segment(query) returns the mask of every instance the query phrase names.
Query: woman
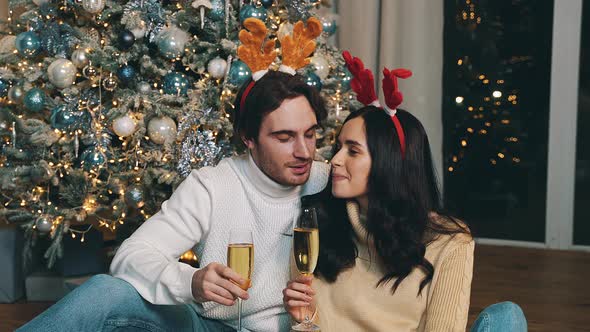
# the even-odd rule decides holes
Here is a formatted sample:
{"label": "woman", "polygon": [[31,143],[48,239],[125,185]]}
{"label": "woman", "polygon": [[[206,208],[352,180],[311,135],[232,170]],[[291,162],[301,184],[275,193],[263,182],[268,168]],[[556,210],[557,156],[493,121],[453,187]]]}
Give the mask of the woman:
{"label": "woman", "polygon": [[[332,167],[332,181],[323,192],[306,198],[301,205],[316,206],[318,213],[320,252],[315,274],[317,280],[311,285],[312,277],[298,277],[291,281],[283,292],[285,308],[296,321],[303,321],[305,308],[309,308],[322,331],[464,331],[467,323],[473,264],[474,243],[469,230],[464,223],[442,212],[440,198],[432,163],[429,142],[422,124],[411,114],[398,108],[404,97],[398,89],[397,79],[411,77],[411,71],[403,69],[384,70],[383,87],[386,105],[381,107],[375,92],[372,74],[359,59],[343,52],[346,64],[353,77],[351,85],[359,101],[367,106],[350,114],[345,121],[338,136]],[[487,307],[477,319],[471,331],[526,331],[526,321],[521,309],[510,301]]]}
{"label": "woman", "polygon": [[303,204],[317,206],[320,229],[320,254],[315,274],[318,278],[310,289],[309,279],[301,278],[292,281],[284,293],[286,307],[296,320],[301,320],[300,307],[309,305],[311,298],[305,294],[315,294],[312,309],[317,309],[317,319],[322,331],[464,331],[467,321],[472,273],[474,244],[468,229],[463,223],[440,212],[439,196],[432,164],[428,139],[421,123],[408,112],[397,110],[396,116],[403,129],[405,143],[400,142],[398,131],[392,117],[380,108],[368,106],[350,114],[344,123],[338,138],[336,152],[332,160],[332,187],[315,196],[308,197]]}

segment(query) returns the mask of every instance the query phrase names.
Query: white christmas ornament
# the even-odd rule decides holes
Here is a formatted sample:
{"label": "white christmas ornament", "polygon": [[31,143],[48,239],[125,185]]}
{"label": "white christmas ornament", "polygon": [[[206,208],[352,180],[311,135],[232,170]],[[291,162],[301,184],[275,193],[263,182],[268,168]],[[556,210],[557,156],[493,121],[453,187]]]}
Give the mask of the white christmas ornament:
{"label": "white christmas ornament", "polygon": [[293,32],[293,24],[292,24],[288,22],[285,22],[280,24],[277,34],[277,37],[281,40],[288,35],[291,35]]}
{"label": "white christmas ornament", "polygon": [[190,38],[189,34],[186,31],[182,30],[175,26],[171,26],[161,30],[161,31],[156,38],[158,47],[160,51],[166,58],[171,59],[181,56],[184,53],[185,45]]}
{"label": "white christmas ornament", "polygon": [[131,29],[129,29],[132,33],[136,39],[140,39],[144,37],[146,33],[147,29],[147,27],[145,21],[141,20],[137,26]]}
{"label": "white christmas ornament", "polygon": [[38,6],[40,6],[49,2],[49,0],[32,0],[34,4],[35,3]]}
{"label": "white christmas ornament", "polygon": [[150,84],[146,82],[139,82],[137,86],[138,91],[143,94],[148,94],[151,92],[152,88]]}
{"label": "white christmas ornament", "polygon": [[64,59],[57,59],[49,65],[47,72],[48,74],[49,81],[58,88],[66,88],[72,85],[75,80],[76,75],[77,71],[76,67],[70,60]]}
{"label": "white christmas ornament", "polygon": [[16,49],[15,43],[16,41],[16,36],[12,35],[8,35],[1,39],[0,40],[0,54],[8,54],[14,52]]}
{"label": "white christmas ornament", "polygon": [[82,0],[82,7],[88,12],[93,14],[97,14],[101,12],[104,8],[106,3],[106,0]]}
{"label": "white christmas ornament", "polygon": [[167,142],[171,142],[175,140],[177,131],[176,124],[172,118],[166,116],[161,117],[157,117],[150,120],[148,126],[148,136],[154,143],[159,144],[163,144]]}
{"label": "white christmas ornament", "polygon": [[315,68],[315,72],[323,81],[328,75],[330,70],[329,65],[326,59],[318,55],[314,55],[311,59],[311,63]]}
{"label": "white christmas ornament", "polygon": [[113,132],[117,135],[121,137],[127,137],[131,135],[136,131],[137,125],[135,121],[129,114],[117,118],[113,121],[112,126]]}
{"label": "white christmas ornament", "polygon": [[207,69],[208,73],[214,78],[219,79],[224,78],[227,67],[227,61],[219,57],[216,57],[208,63]]}

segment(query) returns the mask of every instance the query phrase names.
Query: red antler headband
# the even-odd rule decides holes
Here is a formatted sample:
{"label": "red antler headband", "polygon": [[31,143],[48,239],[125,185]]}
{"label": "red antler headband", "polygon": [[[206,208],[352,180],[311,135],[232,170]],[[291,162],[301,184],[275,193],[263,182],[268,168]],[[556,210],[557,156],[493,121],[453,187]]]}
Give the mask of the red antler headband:
{"label": "red antler headband", "polygon": [[403,101],[403,94],[399,91],[397,78],[407,78],[412,75],[412,71],[402,68],[391,70],[384,68],[383,72],[384,76],[382,82],[382,86],[385,98],[385,106],[381,106],[375,92],[374,78],[372,72],[368,69],[364,68],[363,62],[357,57],[352,57],[348,51],[344,51],[343,56],[347,67],[353,76],[350,84],[353,91],[356,93],[358,101],[365,105],[372,105],[383,109],[391,118],[393,122],[399,138],[402,155],[405,155],[406,144],[404,131],[396,114],[397,108]]}

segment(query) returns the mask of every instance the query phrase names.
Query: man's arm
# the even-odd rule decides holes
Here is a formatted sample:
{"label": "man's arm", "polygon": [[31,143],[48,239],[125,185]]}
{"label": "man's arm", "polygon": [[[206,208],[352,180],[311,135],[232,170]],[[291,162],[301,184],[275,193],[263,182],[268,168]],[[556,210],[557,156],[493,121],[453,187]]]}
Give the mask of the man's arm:
{"label": "man's arm", "polygon": [[144,299],[154,304],[172,304],[187,303],[193,300],[191,289],[193,274],[198,270],[188,265],[177,261],[180,256],[199,242],[204,234],[208,232],[210,223],[211,203],[210,193],[199,179],[198,171],[193,171],[180,185],[168,200],[163,203],[160,211],[145,222],[132,236],[125,240],[117,252],[110,267],[111,274],[132,284]]}

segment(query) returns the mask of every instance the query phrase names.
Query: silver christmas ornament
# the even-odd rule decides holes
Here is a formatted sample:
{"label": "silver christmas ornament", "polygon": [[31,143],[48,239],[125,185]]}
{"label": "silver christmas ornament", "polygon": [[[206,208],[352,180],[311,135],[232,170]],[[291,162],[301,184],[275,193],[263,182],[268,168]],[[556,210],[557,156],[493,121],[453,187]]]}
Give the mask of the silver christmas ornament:
{"label": "silver christmas ornament", "polygon": [[138,185],[131,185],[126,188],[126,190],[124,196],[125,203],[129,206],[135,208],[142,208],[145,204],[144,192],[142,187]]}
{"label": "silver christmas ornament", "polygon": [[71,59],[72,63],[78,68],[81,69],[87,66],[89,63],[88,53],[83,49],[76,49],[72,54]]}
{"label": "silver christmas ornament", "polygon": [[8,99],[14,103],[16,104],[20,104],[23,100],[25,93],[24,89],[20,86],[12,86],[8,91]]}
{"label": "silver christmas ornament", "polygon": [[48,217],[44,216],[40,216],[35,222],[35,226],[37,230],[38,231],[43,234],[47,233],[51,231],[52,225],[52,223]]}
{"label": "silver christmas ornament", "polygon": [[89,65],[83,68],[82,72],[84,76],[85,77],[92,80],[93,79],[94,79],[99,75],[98,70],[97,68],[92,66],[93,65]]}
{"label": "silver christmas ornament", "polygon": [[108,91],[112,92],[113,91],[117,88],[118,83],[116,78],[111,73],[108,77],[103,80],[103,88]]}

